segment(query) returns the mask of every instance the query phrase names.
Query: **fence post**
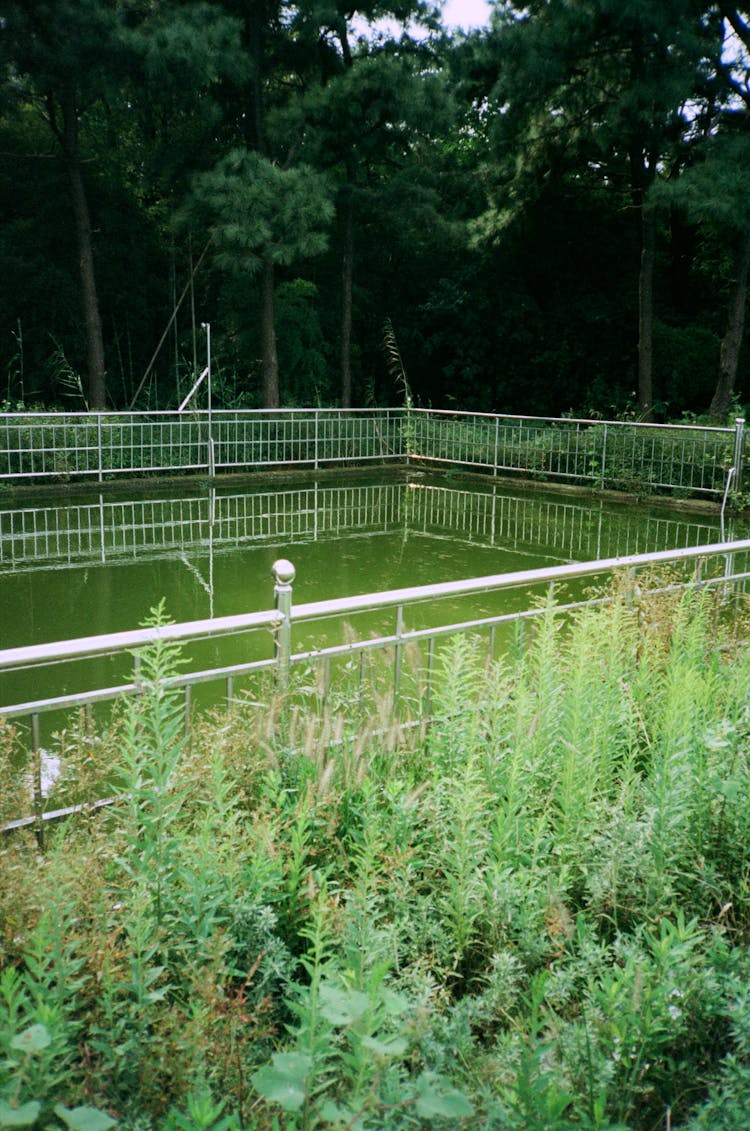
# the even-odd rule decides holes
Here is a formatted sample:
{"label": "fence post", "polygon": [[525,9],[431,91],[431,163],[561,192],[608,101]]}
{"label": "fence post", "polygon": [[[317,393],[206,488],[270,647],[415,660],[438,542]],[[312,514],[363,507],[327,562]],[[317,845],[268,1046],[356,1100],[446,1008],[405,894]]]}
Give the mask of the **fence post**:
{"label": "fence post", "polygon": [[31,754],[33,789],[32,788],[35,820],[35,833],[39,851],[44,852],[45,843],[44,828],[44,798],[42,786],[41,744],[40,735],[40,718],[38,713],[32,713],[31,718]]}
{"label": "fence post", "polygon": [[97,413],[97,437],[98,481],[101,483],[103,479],[103,462],[102,439],[102,420],[101,413]]}
{"label": "fence post", "polygon": [[285,692],[288,687],[291,650],[291,627],[292,585],[296,571],[291,562],[286,559],[278,559],[272,566],[274,581],[275,608],[279,615],[280,619],[275,630],[274,643],[274,656],[277,666],[277,684],[280,691]]}
{"label": "fence post", "polygon": [[745,418],[735,418],[735,433],[734,442],[733,465],[735,470],[734,481],[734,490],[741,493],[743,489],[744,434]]}
{"label": "fence post", "polygon": [[497,476],[498,470],[499,431],[499,416],[495,415],[495,422],[494,448],[493,459],[493,476]]}

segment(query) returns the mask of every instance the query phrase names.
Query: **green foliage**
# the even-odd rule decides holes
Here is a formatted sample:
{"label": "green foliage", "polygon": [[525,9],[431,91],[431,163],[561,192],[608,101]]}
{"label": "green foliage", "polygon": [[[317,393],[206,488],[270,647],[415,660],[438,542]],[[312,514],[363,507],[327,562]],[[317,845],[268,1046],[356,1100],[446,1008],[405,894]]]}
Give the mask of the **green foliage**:
{"label": "green foliage", "polygon": [[[70,405],[61,376],[87,370],[87,320],[81,318],[80,238],[73,220],[68,172],[74,159],[85,189],[111,408],[129,404],[156,351],[147,394],[149,407],[174,407],[192,357],[195,324],[210,318],[227,404],[251,403],[262,338],[255,329],[260,295],[253,274],[263,257],[277,265],[279,288],[291,287],[276,322],[284,404],[334,403],[345,353],[357,402],[395,398],[380,348],[382,320],[393,312],[416,403],[545,414],[588,408],[607,416],[626,408],[634,390],[639,234],[632,207],[662,171],[670,209],[659,214],[655,270],[655,399],[671,415],[706,411],[715,381],[726,288],[732,272],[728,244],[743,216],[744,64],[741,52],[725,50],[726,27],[715,5],[619,3],[505,4],[490,28],[472,35],[436,34],[436,12],[415,0],[344,7],[310,0],[297,5],[185,2],[156,4],[53,0],[31,4],[13,0],[4,11],[0,194],[0,266],[7,299],[0,310],[0,364],[8,400]],[[196,252],[212,231],[214,251],[193,278],[196,256],[179,218],[189,215],[199,230]],[[189,293],[172,321],[179,294],[189,280]],[[397,24],[367,28],[383,15]],[[58,30],[71,31],[62,50]],[[743,39],[741,15],[733,32]]]}
{"label": "green foliage", "polygon": [[196,175],[193,184],[192,210],[196,216],[205,217],[219,264],[229,271],[241,274],[256,272],[265,262],[287,266],[303,258],[321,253],[327,247],[326,227],[334,214],[325,179],[309,166],[300,165],[284,169],[255,152],[235,148],[223,158],[213,170]]}
{"label": "green foliage", "polygon": [[709,587],[683,594],[667,585],[651,598],[622,578],[607,601],[562,622],[549,595],[523,642],[507,640],[504,658],[490,663],[475,641],[457,637],[435,658],[431,729],[398,737],[380,726],[391,700],[353,720],[347,683],[323,705],[309,676],[296,687],[284,720],[273,705],[197,720],[187,741],[173,678],[180,658],[164,639],[138,659],[142,692],[99,748],[115,760],[124,799],[92,819],[82,816],[50,835],[45,858],[20,834],[0,846],[0,920],[4,949],[0,982],[0,1124],[105,1131],[111,1119],[128,1126],[223,1131],[252,1127],[396,1129],[457,1126],[535,1131],[572,1126],[639,1131],[669,1118],[673,1127],[741,1126],[747,1098],[747,948],[750,906],[746,845],[750,829],[750,664],[745,607],[729,607]]}
{"label": "green foliage", "polygon": [[433,1071],[424,1071],[411,1082],[401,1078],[396,1105],[389,1105],[387,1095],[394,1087],[397,1067],[408,1052],[413,1025],[408,1017],[410,1001],[384,984],[385,967],[375,965],[357,989],[347,985],[347,974],[339,968],[327,946],[328,923],[325,903],[321,901],[313,910],[313,926],[304,932],[312,946],[302,961],[310,984],[299,988],[290,1006],[298,1021],[294,1051],[273,1054],[270,1064],[257,1071],[252,1078],[255,1088],[266,1100],[288,1112],[302,1112],[301,1127],[365,1126],[367,1121],[392,1106],[407,1110],[411,1108],[424,1120],[439,1117],[459,1119],[473,1115],[473,1104],[445,1077]]}

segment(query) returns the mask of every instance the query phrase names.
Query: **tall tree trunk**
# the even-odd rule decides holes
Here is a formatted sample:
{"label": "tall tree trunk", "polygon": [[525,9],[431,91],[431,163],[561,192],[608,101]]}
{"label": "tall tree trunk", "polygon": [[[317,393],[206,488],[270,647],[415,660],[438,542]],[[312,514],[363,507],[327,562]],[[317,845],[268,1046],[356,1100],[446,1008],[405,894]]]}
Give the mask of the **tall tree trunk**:
{"label": "tall tree trunk", "polygon": [[638,351],[638,406],[640,419],[647,422],[653,419],[653,284],[655,257],[656,227],[656,217],[654,212],[641,204],[641,249],[639,279],[639,328]]}
{"label": "tall tree trunk", "polygon": [[731,404],[735,388],[740,352],[743,340],[747,290],[750,271],[750,229],[741,234],[737,247],[734,276],[730,293],[729,307],[726,330],[720,346],[720,370],[716,387],[709,410],[710,415],[717,418],[724,418]]}
{"label": "tall tree trunk", "polygon": [[[340,351],[341,403],[342,408],[351,408],[352,399],[351,357],[354,232],[353,189],[355,163],[353,155],[350,151],[346,160],[346,171],[347,181],[341,196],[343,239],[342,266],[341,335]],[[353,66],[353,59],[348,38],[347,18],[341,18],[338,27],[338,33],[345,69],[350,70]]]}
{"label": "tall tree trunk", "polygon": [[83,309],[87,343],[88,365],[88,406],[91,411],[106,409],[106,373],[102,329],[95,272],[90,217],[79,157],[77,139],[78,130],[75,97],[72,88],[63,99],[63,131],[62,135],[63,153],[70,184],[79,259]]}
{"label": "tall tree trunk", "polygon": [[275,408],[279,406],[279,375],[275,328],[274,293],[274,264],[267,260],[263,265],[261,279],[261,337],[262,359],[263,403],[265,408]]}
{"label": "tall tree trunk", "polygon": [[350,409],[352,401],[351,358],[353,266],[354,240],[354,219],[350,185],[346,187],[343,205],[343,236],[342,281],[341,332],[340,359],[341,371],[341,407]]}

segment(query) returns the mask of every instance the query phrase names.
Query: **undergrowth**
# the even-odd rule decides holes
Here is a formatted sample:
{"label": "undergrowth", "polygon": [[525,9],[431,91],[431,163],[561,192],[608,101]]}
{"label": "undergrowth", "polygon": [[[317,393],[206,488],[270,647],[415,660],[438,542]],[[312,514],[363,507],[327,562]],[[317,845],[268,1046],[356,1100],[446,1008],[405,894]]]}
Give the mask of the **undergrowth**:
{"label": "undergrowth", "polygon": [[[564,623],[549,606],[524,646],[490,663],[476,641],[456,637],[440,654],[430,730],[399,734],[374,717],[339,726],[311,687],[308,713],[246,707],[196,721],[188,738],[179,699],[163,683],[180,663],[175,647],[162,641],[139,659],[143,694],[125,706],[106,734],[67,732],[61,789],[95,757],[121,785],[121,803],[54,828],[41,854],[31,832],[15,832],[0,844],[0,1127],[161,1128],[173,1131],[454,1128],[516,1131],[744,1128],[750,1103],[750,779],[750,654],[741,642],[749,625],[743,608],[723,606],[720,592],[665,593],[648,599],[622,584],[609,605],[586,608]],[[23,782],[16,772],[2,810],[16,805]],[[0,734],[9,766],[16,737],[7,726]]]}

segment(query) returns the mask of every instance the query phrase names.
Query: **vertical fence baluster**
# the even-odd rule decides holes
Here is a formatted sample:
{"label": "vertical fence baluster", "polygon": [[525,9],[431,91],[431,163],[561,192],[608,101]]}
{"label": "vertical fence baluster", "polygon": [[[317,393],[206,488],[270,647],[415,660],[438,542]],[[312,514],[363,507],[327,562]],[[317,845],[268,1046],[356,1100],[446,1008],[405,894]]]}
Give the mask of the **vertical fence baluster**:
{"label": "vertical fence baluster", "polygon": [[285,559],[278,559],[272,566],[274,581],[275,608],[280,618],[275,631],[274,644],[274,656],[277,668],[277,687],[282,694],[288,690],[291,650],[291,628],[292,584],[296,572],[292,563]]}
{"label": "vertical fence baluster", "polygon": [[745,419],[738,417],[735,422],[733,465],[735,469],[734,484],[734,490],[741,493],[743,489],[744,437]]}
{"label": "vertical fence baluster", "polygon": [[97,473],[98,481],[102,483],[103,477],[103,461],[102,438],[102,418],[101,413],[97,413]]}
{"label": "vertical fence baluster", "polygon": [[401,678],[402,653],[403,647],[400,638],[402,637],[404,629],[404,614],[403,605],[397,606],[396,627],[396,635],[398,639],[395,648],[394,673],[394,688],[393,709],[394,719],[398,712],[400,692]]}
{"label": "vertical fence baluster", "polygon": [[184,688],[184,723],[185,735],[189,737],[191,729],[191,716],[192,694],[192,689],[190,684],[186,684]]}
{"label": "vertical fence baluster", "polygon": [[360,718],[364,717],[365,711],[365,686],[366,664],[366,654],[363,650],[359,655],[358,674],[359,678],[358,685],[358,710]]}
{"label": "vertical fence baluster", "polygon": [[330,693],[331,681],[331,661],[329,656],[325,656],[323,662],[323,668],[321,692],[321,706],[325,712],[327,706]]}
{"label": "vertical fence baluster", "polygon": [[38,846],[40,851],[44,852],[44,820],[43,816],[44,800],[42,790],[42,764],[40,730],[40,715],[34,712],[31,716],[31,736],[32,746],[31,755],[33,790],[33,800],[35,819],[35,833]]}
{"label": "vertical fence baluster", "polygon": [[431,720],[433,682],[436,644],[435,637],[431,636],[428,642],[427,662],[425,675],[426,683],[424,714],[424,721],[428,726]]}

